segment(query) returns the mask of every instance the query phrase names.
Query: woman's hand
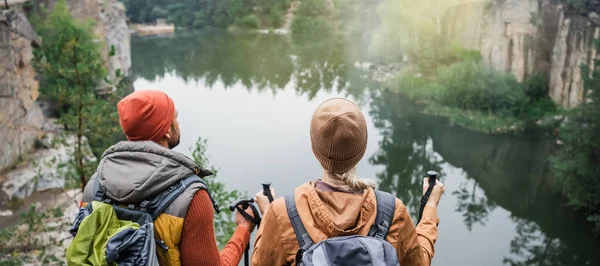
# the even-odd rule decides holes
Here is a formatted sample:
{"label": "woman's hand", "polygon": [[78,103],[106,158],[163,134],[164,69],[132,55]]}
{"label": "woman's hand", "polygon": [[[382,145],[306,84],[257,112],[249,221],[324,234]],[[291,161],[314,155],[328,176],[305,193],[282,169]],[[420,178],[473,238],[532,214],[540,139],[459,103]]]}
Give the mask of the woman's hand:
{"label": "woman's hand", "polygon": [[[436,183],[427,202],[426,206],[430,206],[436,208],[445,190],[444,184],[438,180],[436,180]],[[425,177],[423,181],[423,193],[424,195],[429,187],[429,178]]]}
{"label": "woman's hand", "polygon": [[[269,208],[271,204],[269,201],[268,197],[265,195],[264,196],[263,190],[261,190],[256,194],[255,201],[255,202],[258,206],[263,216],[264,216],[266,212]],[[271,186],[270,190],[273,197],[273,198],[277,197],[275,195],[275,191]]]}

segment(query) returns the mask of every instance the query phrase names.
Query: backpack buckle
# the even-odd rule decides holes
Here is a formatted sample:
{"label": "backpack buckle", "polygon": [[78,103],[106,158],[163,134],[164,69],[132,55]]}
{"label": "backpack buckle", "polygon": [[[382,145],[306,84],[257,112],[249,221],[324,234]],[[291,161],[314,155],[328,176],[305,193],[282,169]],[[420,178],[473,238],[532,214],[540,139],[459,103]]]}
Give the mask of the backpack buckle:
{"label": "backpack buckle", "polygon": [[295,262],[297,266],[298,265],[303,261],[303,256],[305,251],[301,248],[297,251],[295,258]]}
{"label": "backpack buckle", "polygon": [[148,206],[150,202],[147,200],[145,200],[141,202],[140,205],[140,211],[145,212],[146,212],[147,208],[147,206]]}
{"label": "backpack buckle", "polygon": [[99,201],[103,201],[105,197],[105,192],[100,189],[99,189],[95,191],[94,196],[94,200]]}

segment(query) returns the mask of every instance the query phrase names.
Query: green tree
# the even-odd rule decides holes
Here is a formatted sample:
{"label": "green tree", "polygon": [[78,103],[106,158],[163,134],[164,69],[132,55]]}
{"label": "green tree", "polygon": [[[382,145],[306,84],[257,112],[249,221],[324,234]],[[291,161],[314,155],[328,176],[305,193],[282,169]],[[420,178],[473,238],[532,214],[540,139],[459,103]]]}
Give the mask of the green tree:
{"label": "green tree", "polygon": [[[569,116],[560,128],[560,139],[565,143],[554,157],[552,165],[555,173],[563,185],[564,190],[572,205],[588,212],[588,220],[595,223],[595,229],[600,233],[600,198],[597,193],[600,189],[600,182],[598,182],[600,157],[600,113],[600,60],[595,59],[593,68],[584,65],[581,67],[585,90],[590,92],[586,101]],[[600,50],[600,40],[595,40],[596,50]]]}
{"label": "green tree", "polygon": [[[74,134],[76,138],[72,166],[72,184],[84,187],[95,168],[95,164],[91,154],[87,149],[86,138],[93,141],[92,145],[95,149],[97,154],[106,147],[104,141],[118,134],[118,117],[115,106],[116,100],[115,96],[108,96],[109,101],[97,95],[96,90],[99,86],[108,86],[101,81],[106,80],[107,73],[104,60],[99,52],[98,44],[92,34],[91,23],[80,23],[74,20],[68,9],[66,0],[59,0],[50,14],[38,24],[36,28],[43,40],[43,47],[34,51],[34,63],[37,71],[41,76],[41,93],[48,96],[59,106],[59,121],[65,128],[68,134]],[[115,49],[111,49],[111,57]],[[116,75],[120,77],[119,70]]]}
{"label": "green tree", "polygon": [[233,24],[236,19],[248,15],[252,13],[252,8],[256,5],[255,0],[180,0],[176,1],[160,0],[123,0],[127,10],[127,15],[133,23],[152,23],[160,18],[165,19],[179,27],[198,28],[216,27],[217,28],[225,28]]}

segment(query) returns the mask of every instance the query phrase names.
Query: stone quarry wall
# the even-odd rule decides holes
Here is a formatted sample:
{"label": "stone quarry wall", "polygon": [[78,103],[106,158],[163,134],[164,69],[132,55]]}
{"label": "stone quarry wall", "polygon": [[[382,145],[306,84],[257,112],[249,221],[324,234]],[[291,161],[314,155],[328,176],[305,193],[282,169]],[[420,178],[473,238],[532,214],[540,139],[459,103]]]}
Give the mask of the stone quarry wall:
{"label": "stone quarry wall", "polygon": [[24,15],[18,10],[9,10],[0,12],[0,125],[0,171],[13,164],[24,154],[28,152],[33,148],[35,139],[40,135],[44,120],[44,116],[36,102],[38,95],[38,84],[32,64],[32,44],[39,44],[39,38],[32,29]]}
{"label": "stone quarry wall", "polygon": [[550,97],[558,104],[566,108],[575,107],[584,101],[585,96],[580,68],[581,64],[592,65],[596,54],[592,41],[598,37],[600,30],[599,25],[600,18],[596,13],[582,14],[555,0],[494,0],[490,1],[471,1],[452,8],[446,13],[444,20],[444,34],[448,40],[457,40],[467,48],[479,50],[485,63],[496,69],[512,73],[520,81],[537,72],[549,73]]}

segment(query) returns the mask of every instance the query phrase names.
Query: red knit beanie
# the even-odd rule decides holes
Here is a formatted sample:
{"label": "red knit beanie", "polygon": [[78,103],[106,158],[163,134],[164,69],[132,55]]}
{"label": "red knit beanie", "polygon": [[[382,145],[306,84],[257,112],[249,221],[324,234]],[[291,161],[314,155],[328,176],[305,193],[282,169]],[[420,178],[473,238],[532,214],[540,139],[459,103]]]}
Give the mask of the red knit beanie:
{"label": "red knit beanie", "polygon": [[124,133],[130,141],[149,140],[157,142],[167,133],[173,121],[175,109],[173,101],[168,95],[163,92],[154,90],[143,90],[136,91],[122,99],[117,105],[121,126]]}

